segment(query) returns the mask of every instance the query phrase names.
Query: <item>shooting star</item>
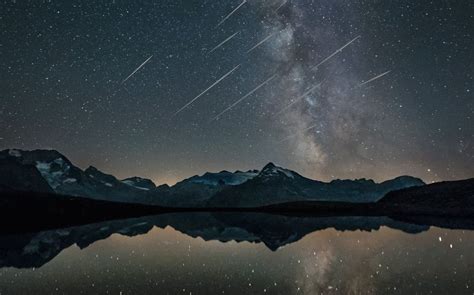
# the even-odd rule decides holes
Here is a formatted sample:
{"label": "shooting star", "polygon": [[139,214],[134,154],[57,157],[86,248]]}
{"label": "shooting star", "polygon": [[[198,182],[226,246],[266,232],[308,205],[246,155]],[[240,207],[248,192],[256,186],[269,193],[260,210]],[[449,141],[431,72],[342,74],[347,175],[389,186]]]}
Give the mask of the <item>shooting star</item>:
{"label": "shooting star", "polygon": [[256,87],[251,91],[242,97],[224,110],[212,119],[210,120],[212,121],[217,119],[222,115],[234,107],[248,97],[254,93],[259,89],[268,83],[276,77],[277,75],[275,74],[266,80]]}
{"label": "shooting star", "polygon": [[235,33],[227,38],[207,53],[211,53],[213,52],[222,46],[233,38],[238,34],[240,33],[239,31]]}
{"label": "shooting star", "polygon": [[222,20],[220,21],[216,27],[218,27],[222,24],[230,17],[242,6],[247,2],[247,0],[243,0],[241,4],[240,4],[231,12]]}
{"label": "shooting star", "polygon": [[247,51],[247,53],[249,53],[260,46],[273,36],[277,33],[276,32],[274,33],[273,33],[265,38],[259,42],[254,46]]}
{"label": "shooting star", "polygon": [[205,90],[195,97],[176,112],[172,115],[172,117],[176,116],[178,114],[190,105],[200,97],[206,93],[215,86],[240,67],[240,64],[239,64],[216,81],[210,86]]}
{"label": "shooting star", "polygon": [[284,6],[288,3],[288,0],[286,0],[282,3],[281,3],[275,11],[276,12],[277,12]]}
{"label": "shooting star", "polygon": [[[290,139],[298,136],[300,134],[294,134],[292,135],[291,135],[278,142],[279,143],[285,142],[286,141]],[[302,130],[301,131],[302,133],[308,131],[317,127],[318,127],[319,124],[314,124],[316,125],[313,125],[309,127]],[[320,131],[317,131],[317,133],[320,133]]]}
{"label": "shooting star", "polygon": [[313,68],[313,69],[317,69],[318,68],[323,64],[339,53],[343,51],[342,50],[354,42],[361,37],[360,35],[350,41],[346,44],[337,50],[314,67]]}
{"label": "shooting star", "polygon": [[374,81],[386,75],[392,71],[390,70],[386,72],[385,72],[374,77],[358,85],[358,87],[360,87],[364,85]]}
{"label": "shooting star", "polygon": [[278,115],[282,113],[298,102],[303,99],[312,92],[323,83],[319,83],[311,88],[296,99],[290,103],[281,110],[274,115]]}
{"label": "shooting star", "polygon": [[138,67],[127,77],[123,80],[121,84],[125,83],[129,78],[130,78],[139,70],[154,56],[152,55],[146,60]]}

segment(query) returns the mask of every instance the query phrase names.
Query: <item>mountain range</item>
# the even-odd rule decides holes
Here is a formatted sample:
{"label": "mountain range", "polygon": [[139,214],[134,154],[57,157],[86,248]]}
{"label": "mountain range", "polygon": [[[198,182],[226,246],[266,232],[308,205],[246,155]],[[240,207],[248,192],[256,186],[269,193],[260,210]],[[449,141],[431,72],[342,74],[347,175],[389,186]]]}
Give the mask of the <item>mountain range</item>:
{"label": "mountain range", "polygon": [[259,170],[207,173],[186,179],[172,186],[164,185],[156,186],[151,180],[139,177],[119,179],[92,166],[84,170],[76,166],[59,152],[52,150],[39,150],[29,151],[9,149],[0,151],[0,267],[17,267],[21,268],[38,267],[49,261],[70,245],[75,244],[82,248],[116,233],[129,236],[147,233],[154,227],[164,228],[168,225],[189,236],[210,240],[262,243],[274,251],[281,247],[299,240],[308,233],[327,228],[339,230],[376,230],[383,226],[401,230],[410,233],[424,232],[431,226],[459,229],[474,229],[474,178],[464,180],[426,184],[418,178],[402,176],[379,183],[367,179],[322,181],[312,180],[290,170],[269,163]]}
{"label": "mountain range", "polygon": [[172,207],[234,207],[257,207],[289,202],[308,201],[323,201],[361,203],[376,202],[389,192],[406,188],[423,186],[426,184],[420,179],[409,176],[402,176],[379,183],[367,179],[345,180],[336,180],[325,182],[309,179],[293,171],[269,163],[260,170],[238,171],[233,172],[225,171],[214,173],[208,172],[200,176],[193,176],[172,186],[164,185],[156,186],[151,180],[139,177],[132,177],[120,180],[114,176],[103,172],[91,166],[84,170],[76,166],[62,154],[54,150],[35,150],[29,151],[14,149],[0,150],[0,191],[40,192],[117,202],[134,203]]}

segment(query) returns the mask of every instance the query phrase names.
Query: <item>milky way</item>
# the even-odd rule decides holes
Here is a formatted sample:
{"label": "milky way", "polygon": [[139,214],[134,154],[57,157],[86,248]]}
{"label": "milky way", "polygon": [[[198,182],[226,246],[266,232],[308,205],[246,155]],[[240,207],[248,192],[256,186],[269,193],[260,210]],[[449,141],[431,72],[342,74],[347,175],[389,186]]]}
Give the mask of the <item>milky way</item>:
{"label": "milky way", "polygon": [[[468,1],[441,1],[421,3],[410,1],[383,2],[363,1],[258,0],[206,1],[116,1],[97,3],[83,3],[71,1],[1,1],[0,6],[0,148],[55,148],[83,167],[92,165],[121,177],[136,175],[153,178],[157,183],[171,183],[188,176],[209,171],[259,168],[270,161],[319,179],[367,177],[381,180],[403,174],[410,174],[431,181],[472,177],[474,164],[474,140],[473,54],[474,4]],[[232,69],[236,70],[204,92]]]}

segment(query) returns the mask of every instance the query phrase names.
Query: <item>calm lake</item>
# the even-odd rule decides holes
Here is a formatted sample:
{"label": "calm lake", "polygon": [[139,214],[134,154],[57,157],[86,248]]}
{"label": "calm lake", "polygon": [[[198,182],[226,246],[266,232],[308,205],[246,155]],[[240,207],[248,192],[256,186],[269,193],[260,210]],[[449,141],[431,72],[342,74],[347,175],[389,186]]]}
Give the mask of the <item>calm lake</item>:
{"label": "calm lake", "polygon": [[449,229],[403,222],[384,217],[311,217],[234,213],[196,213],[192,214],[173,214],[114,221],[28,234],[4,235],[0,237],[0,294],[262,294],[474,294],[474,231],[462,229]]}

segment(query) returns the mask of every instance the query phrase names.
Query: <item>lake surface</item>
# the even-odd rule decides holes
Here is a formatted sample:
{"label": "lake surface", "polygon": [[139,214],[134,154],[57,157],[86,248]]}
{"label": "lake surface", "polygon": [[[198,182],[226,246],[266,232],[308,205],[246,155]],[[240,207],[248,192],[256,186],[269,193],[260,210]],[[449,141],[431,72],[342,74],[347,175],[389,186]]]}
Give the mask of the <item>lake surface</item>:
{"label": "lake surface", "polygon": [[261,294],[474,294],[474,230],[448,229],[399,222],[385,217],[299,217],[233,213],[225,214],[197,213],[193,214],[174,214],[115,221],[36,233],[4,236],[0,237],[0,294]]}

